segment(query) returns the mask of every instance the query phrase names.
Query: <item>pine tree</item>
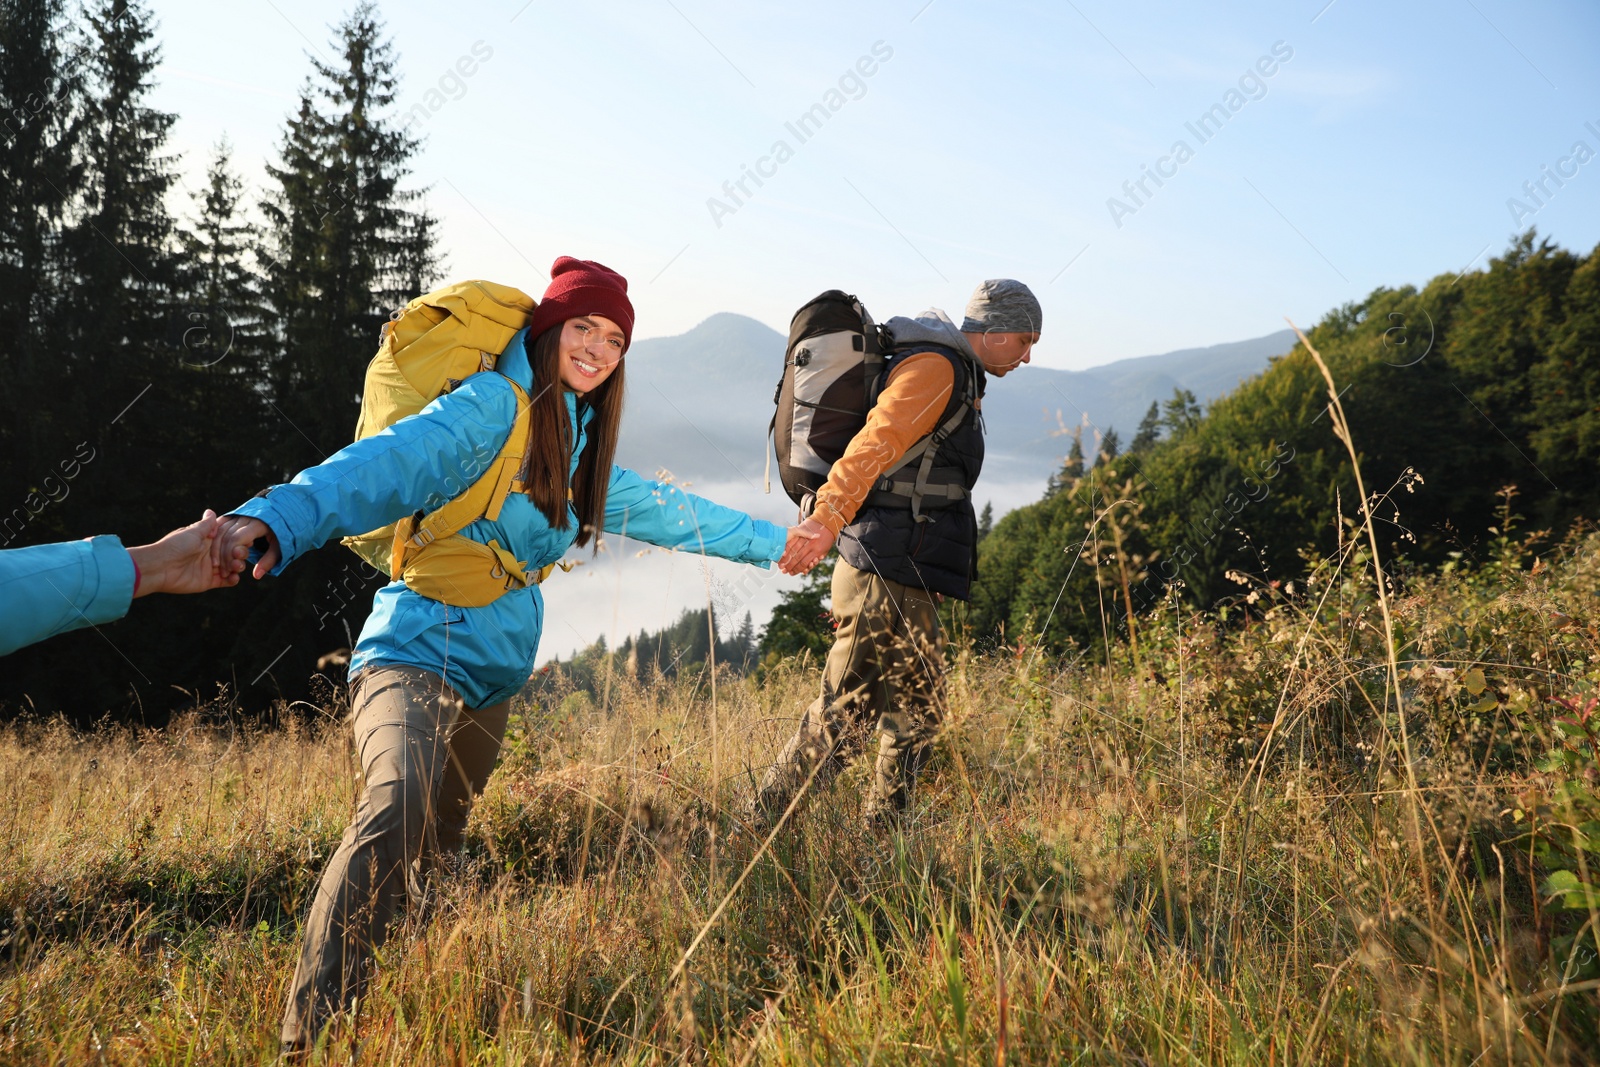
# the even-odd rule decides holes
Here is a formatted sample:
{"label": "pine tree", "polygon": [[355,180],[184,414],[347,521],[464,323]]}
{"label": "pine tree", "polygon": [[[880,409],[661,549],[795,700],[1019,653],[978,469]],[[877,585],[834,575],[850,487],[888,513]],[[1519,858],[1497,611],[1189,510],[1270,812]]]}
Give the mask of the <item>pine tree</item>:
{"label": "pine tree", "polygon": [[1059,471],[1051,477],[1047,483],[1045,498],[1048,499],[1063,491],[1069,491],[1083,476],[1086,468],[1085,457],[1081,443],[1082,431],[1080,427],[1072,432],[1072,440],[1068,455]]}
{"label": "pine tree", "polygon": [[1170,435],[1175,437],[1190,429],[1200,421],[1201,409],[1193,392],[1180,387],[1175,389],[1173,396],[1162,405],[1162,424],[1170,431]]}
{"label": "pine tree", "polygon": [[192,367],[207,368],[227,363],[226,372],[243,376],[261,373],[258,364],[265,352],[267,313],[261,293],[261,281],[249,261],[260,241],[259,229],[243,214],[244,184],[232,169],[232,148],[225,137],[214,147],[204,189],[194,194],[196,213],[179,238],[185,254],[180,270],[180,288],[183,300],[169,326],[168,341],[182,349],[181,361]]}
{"label": "pine tree", "polygon": [[1114,461],[1120,455],[1120,439],[1114,427],[1108,429],[1102,439],[1099,449],[1100,460],[1104,462]]}
{"label": "pine tree", "polygon": [[186,454],[206,453],[209,463],[191,465],[184,478],[194,483],[194,495],[223,511],[260,488],[268,480],[260,449],[268,426],[263,396],[268,338],[258,276],[250,266],[260,231],[244,213],[245,185],[232,169],[230,148],[225,139],[214,148],[203,188],[193,194],[194,212],[177,237],[184,254],[176,275],[177,288],[168,313],[166,352],[181,383],[189,441]]}
{"label": "pine tree", "polygon": [[285,132],[278,165],[267,168],[276,187],[261,205],[269,226],[265,246],[266,294],[282,344],[271,375],[273,401],[286,425],[275,457],[283,475],[292,474],[348,443],[356,418],[363,372],[383,321],[431,281],[439,265],[433,251],[435,220],[418,206],[422,193],[401,187],[419,143],[393,120],[392,107],[396,97],[395,57],[372,3],[363,1],[336,31],[332,42],[338,66],[313,58],[313,74],[302,89],[298,111]]}
{"label": "pine tree", "polygon": [[747,669],[756,652],[756,636],[751,612],[747,610],[739,628],[734,637],[731,650],[734,654],[728,660],[741,670]]}
{"label": "pine tree", "polygon": [[1130,448],[1130,453],[1142,453],[1147,451],[1159,441],[1161,429],[1161,411],[1159,402],[1153,400],[1150,407],[1138,426]]}
{"label": "pine tree", "polygon": [[1074,481],[1083,477],[1086,467],[1086,460],[1082,445],[1082,436],[1081,431],[1073,436],[1067,459],[1062,468],[1063,479]]}
{"label": "pine tree", "polygon": [[987,501],[978,519],[977,534],[977,540],[981,543],[993,529],[993,512],[992,503]]}
{"label": "pine tree", "polygon": [[92,491],[81,495],[83,521],[130,536],[156,535],[172,526],[180,496],[174,489],[149,486],[148,472],[160,468],[177,451],[181,389],[163,345],[168,301],[175,287],[174,222],[165,201],[176,180],[176,158],[167,152],[167,137],[177,116],[147,106],[160,53],[153,41],[153,17],[142,2],[105,0],[87,12],[89,47],[85,62],[89,77],[82,118],[83,152],[88,161],[80,204],[63,237],[72,290],[61,311],[69,372],[59,396],[86,433],[93,433],[101,454],[88,474]]}
{"label": "pine tree", "polygon": [[57,515],[39,514],[38,521],[24,503],[33,482],[51,473],[61,454],[71,456],[76,443],[56,428],[49,387],[54,378],[52,329],[63,287],[59,259],[59,229],[82,179],[82,167],[76,156],[82,88],[80,49],[72,47],[61,0],[0,0],[0,321],[7,323],[0,339],[8,385],[0,394],[0,486],[0,497],[11,509],[23,504],[20,518],[12,510],[0,517],[5,529],[0,546],[20,539],[48,541],[64,534]]}
{"label": "pine tree", "polygon": [[167,138],[177,115],[148,107],[145,101],[153,87],[160,49],[153,42],[153,17],[139,0],[104,0],[86,14],[90,35],[86,64],[91,78],[83,109],[82,149],[87,167],[79,213],[66,236],[79,301],[93,313],[78,323],[81,357],[103,364],[121,361],[122,353],[111,353],[118,344],[148,345],[162,337],[165,299],[171,291],[175,261],[171,249],[174,221],[164,202],[176,179],[176,157],[167,153]]}
{"label": "pine tree", "polygon": [[[363,373],[387,315],[432,283],[439,264],[433,250],[435,220],[420,207],[421,192],[403,186],[419,143],[395,121],[396,58],[372,3],[363,1],[332,34],[333,64],[316,59],[281,141],[278,164],[267,167],[273,188],[260,204],[267,226],[262,255],[265,296],[276,340],[267,371],[271,478],[281,480],[349,443],[358,412]],[[282,577],[256,614],[240,675],[248,678],[282,654],[254,697],[300,694],[318,655],[344,643],[344,629],[357,630],[371,605],[367,591],[376,584],[349,553],[335,544],[308,554]]]}

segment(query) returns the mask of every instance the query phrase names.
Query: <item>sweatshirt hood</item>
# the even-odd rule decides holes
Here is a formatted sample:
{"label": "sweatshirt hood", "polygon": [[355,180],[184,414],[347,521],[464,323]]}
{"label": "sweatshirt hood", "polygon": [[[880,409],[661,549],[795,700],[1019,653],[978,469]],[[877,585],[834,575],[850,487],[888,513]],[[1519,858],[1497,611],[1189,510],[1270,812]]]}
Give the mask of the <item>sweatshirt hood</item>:
{"label": "sweatshirt hood", "polygon": [[892,337],[896,345],[931,343],[954,349],[964,357],[977,362],[978,358],[963,334],[942,309],[930,308],[913,317],[900,316],[892,317],[883,324]]}

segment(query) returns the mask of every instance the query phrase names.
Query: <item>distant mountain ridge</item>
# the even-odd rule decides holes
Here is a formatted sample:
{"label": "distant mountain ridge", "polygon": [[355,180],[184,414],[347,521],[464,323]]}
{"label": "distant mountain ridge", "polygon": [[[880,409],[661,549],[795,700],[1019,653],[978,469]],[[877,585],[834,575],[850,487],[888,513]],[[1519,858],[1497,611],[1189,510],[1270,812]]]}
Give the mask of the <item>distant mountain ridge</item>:
{"label": "distant mountain ridge", "polygon": [[[648,474],[665,467],[681,480],[742,481],[759,486],[766,462],[766,436],[786,338],[759,321],[734,313],[717,313],[682,335],[635,341],[628,354],[628,404],[617,461]],[[1115,427],[1126,446],[1151,401],[1168,399],[1177,387],[1191,390],[1203,405],[1227,393],[1294,346],[1293,331],[1284,330],[1249,340],[1120,360],[1078,372],[1030,366],[1003,380],[991,380],[984,404],[988,454],[986,474],[1014,481],[1033,479],[1041,486],[1060,465],[1069,446],[1063,432],[1087,421],[1085,448],[1094,444],[1094,433]]]}

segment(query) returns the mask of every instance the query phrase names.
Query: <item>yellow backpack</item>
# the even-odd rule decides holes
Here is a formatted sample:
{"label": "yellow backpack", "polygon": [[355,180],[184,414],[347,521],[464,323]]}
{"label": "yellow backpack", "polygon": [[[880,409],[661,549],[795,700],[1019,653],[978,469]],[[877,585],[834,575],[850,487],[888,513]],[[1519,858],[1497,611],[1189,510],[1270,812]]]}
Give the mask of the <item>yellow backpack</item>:
{"label": "yellow backpack", "polygon": [[[527,326],[537,303],[516,288],[475,280],[448,285],[413,300],[384,325],[380,347],[366,371],[362,404],[355,439],[363,439],[418,411],[474,373],[494,370],[499,356],[517,332]],[[518,404],[515,422],[499,454],[474,484],[435,512],[407,517],[392,525],[342,541],[375,568],[405,582],[415,592],[454,606],[485,606],[507,592],[544,579],[552,568],[528,573],[524,564],[493,540],[486,545],[461,536],[458,531],[480,518],[496,519],[521,470],[529,433],[530,403],[524,388],[512,381]]]}

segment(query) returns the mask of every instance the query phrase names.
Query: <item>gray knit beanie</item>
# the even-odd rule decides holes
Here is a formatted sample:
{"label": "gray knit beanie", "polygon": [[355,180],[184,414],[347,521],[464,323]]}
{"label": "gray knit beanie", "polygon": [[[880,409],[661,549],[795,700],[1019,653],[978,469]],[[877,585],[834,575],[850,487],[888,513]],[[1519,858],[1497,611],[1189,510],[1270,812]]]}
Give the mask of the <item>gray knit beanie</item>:
{"label": "gray knit beanie", "polygon": [[998,332],[1037,333],[1041,331],[1042,313],[1041,305],[1027,285],[1014,279],[990,279],[978,285],[967,305],[961,331],[976,333]]}

